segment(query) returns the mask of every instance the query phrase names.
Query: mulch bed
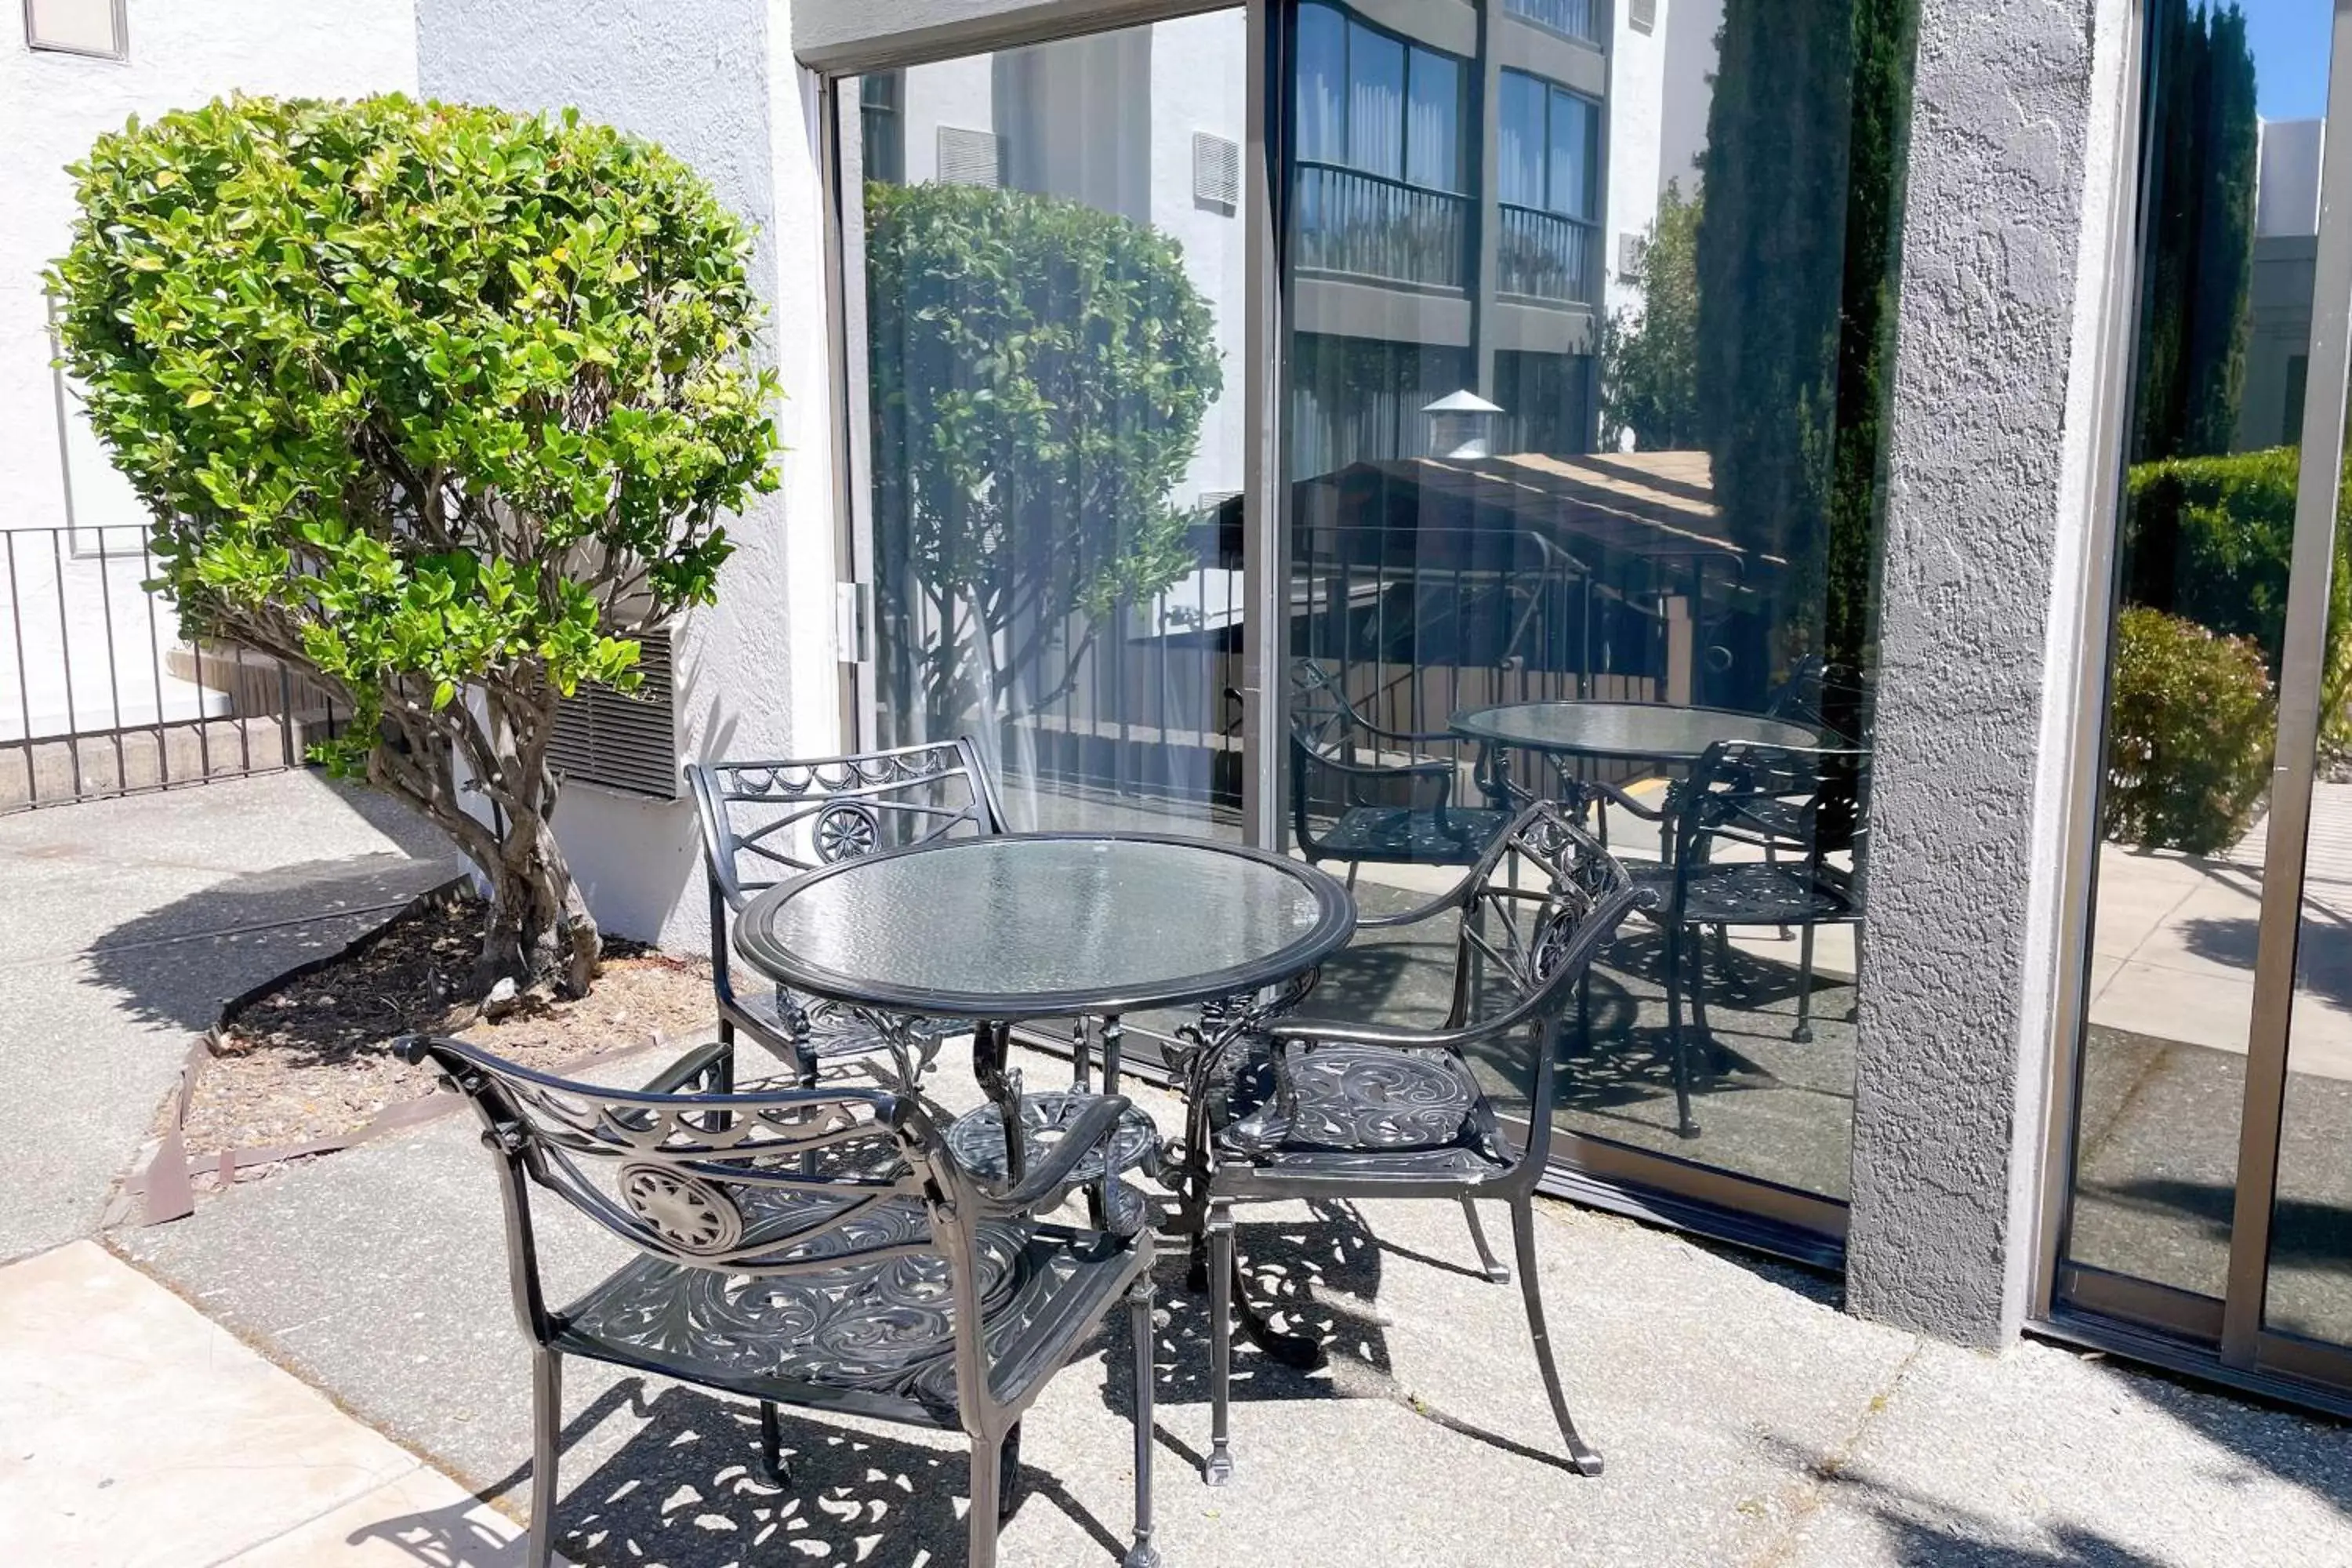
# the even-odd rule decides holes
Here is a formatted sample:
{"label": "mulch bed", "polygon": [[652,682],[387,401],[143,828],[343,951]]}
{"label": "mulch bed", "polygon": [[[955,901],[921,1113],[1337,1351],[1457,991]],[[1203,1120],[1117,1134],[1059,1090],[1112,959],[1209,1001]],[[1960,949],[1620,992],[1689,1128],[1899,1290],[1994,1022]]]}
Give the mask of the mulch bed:
{"label": "mulch bed", "polygon": [[714,1012],[708,960],[677,957],[635,942],[607,938],[602,973],[589,996],[573,1002],[523,999],[518,1009],[493,1023],[451,999],[464,995],[478,950],[485,906],[469,897],[433,900],[395,921],[353,954],[248,1001],[220,1029],[196,1079],[183,1133],[190,1155],[229,1150],[291,1146],[353,1132],[388,1108],[436,1091],[435,1069],[404,1063],[391,1049],[395,1041],[417,1031],[456,1035],[523,1066],[550,1069],[661,1039],[685,1046],[709,1036]]}

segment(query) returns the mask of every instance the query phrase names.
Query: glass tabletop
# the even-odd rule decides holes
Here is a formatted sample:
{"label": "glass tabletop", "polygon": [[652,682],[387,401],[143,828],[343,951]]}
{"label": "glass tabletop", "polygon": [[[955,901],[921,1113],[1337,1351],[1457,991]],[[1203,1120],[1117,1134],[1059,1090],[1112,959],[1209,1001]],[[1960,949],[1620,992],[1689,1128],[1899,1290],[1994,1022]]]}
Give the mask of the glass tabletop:
{"label": "glass tabletop", "polygon": [[1115,1013],[1213,999],[1271,984],[1309,969],[1347,942],[1356,922],[1352,899],[1328,873],[1256,850],[1186,839],[1123,835],[1036,834],[967,839],[844,862],[770,890],[752,902],[737,924],[735,946],[746,962],[783,984],[840,1000],[929,1015],[997,1019]]}
{"label": "glass tabletop", "polygon": [[1696,760],[1713,742],[1730,741],[1808,748],[1827,744],[1824,735],[1811,727],[1755,714],[1705,708],[1612,701],[1560,700],[1507,704],[1455,715],[1450,727],[1469,739],[1534,751],[1685,763]]}

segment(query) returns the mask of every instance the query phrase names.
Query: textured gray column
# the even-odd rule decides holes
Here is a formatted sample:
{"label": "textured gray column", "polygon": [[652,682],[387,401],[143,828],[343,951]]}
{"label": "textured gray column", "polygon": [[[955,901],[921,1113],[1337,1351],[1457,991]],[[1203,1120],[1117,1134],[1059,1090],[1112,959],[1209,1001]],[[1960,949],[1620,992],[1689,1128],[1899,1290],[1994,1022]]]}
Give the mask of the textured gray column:
{"label": "textured gray column", "polygon": [[[1848,1294],[1855,1312],[1970,1344],[1997,1344],[2016,1331],[2031,1277],[2048,1066],[2058,796],[2051,705],[2071,706],[2071,652],[2051,629],[2079,613],[2082,589],[2068,563],[2080,552],[2089,428],[2083,313],[2104,300],[2104,235],[2084,247],[2086,168],[2111,182],[2126,5],[2104,0],[1924,0],[1902,268],[1881,616],[1881,673],[1857,1077]],[[2093,185],[2091,211],[2105,225],[2103,186]]]}

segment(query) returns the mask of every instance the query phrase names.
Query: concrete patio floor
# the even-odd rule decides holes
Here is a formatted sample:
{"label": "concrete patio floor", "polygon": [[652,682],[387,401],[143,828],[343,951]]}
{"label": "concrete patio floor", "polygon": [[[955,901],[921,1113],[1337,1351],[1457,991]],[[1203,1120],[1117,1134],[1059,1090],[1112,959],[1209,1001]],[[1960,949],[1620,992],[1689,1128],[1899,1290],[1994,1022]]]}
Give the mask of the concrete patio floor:
{"label": "concrete patio floor", "polygon": [[0,1141],[0,1262],[56,1246],[95,1230],[113,1186],[131,1168],[195,1034],[211,1025],[223,1000],[357,936],[459,868],[448,841],[384,795],[299,771],[0,816],[0,1014],[9,1020],[0,1059],[0,1102],[17,1109],[9,1135]]}
{"label": "concrete patio floor", "polygon": [[[2352,1563],[2352,1430],[2174,1384],[2037,1342],[1994,1358],[1845,1317],[1821,1278],[1587,1212],[1543,1205],[1539,1249],[1546,1294],[1580,1422],[1610,1459],[1606,1476],[1587,1481],[1561,1468],[1515,1290],[1475,1278],[1459,1211],[1441,1204],[1274,1207],[1245,1215],[1242,1243],[1262,1295],[1276,1297],[1328,1336],[1332,1365],[1310,1375],[1240,1352],[1234,1485],[1205,1489],[1193,1469],[1206,1444],[1204,1312],[1172,1255],[1162,1266],[1157,1385],[1161,1544],[1171,1568],[1213,1564],[2309,1564]],[[416,1454],[511,1510],[526,1494],[527,1356],[508,1307],[490,1168],[468,1121],[456,1117],[235,1191],[173,1226],[114,1234],[111,1243],[273,1360]],[[863,1423],[787,1419],[796,1486],[782,1493],[757,1479],[750,1410],[684,1387],[574,1362],[568,1371],[563,1550],[589,1565],[961,1562],[964,1449],[939,1435]],[[1024,1500],[1004,1536],[1009,1564],[1113,1563],[1129,1521],[1125,1331],[1111,1329],[1024,1424]],[[435,1564],[511,1561],[455,1531],[414,1554]],[[558,1268],[584,1280],[612,1258],[576,1233],[557,1248]],[[1033,1083],[1066,1069],[1041,1057],[1025,1064]],[[618,1079],[648,1072],[647,1058],[614,1067]],[[1173,1102],[1139,1095],[1165,1121]]]}

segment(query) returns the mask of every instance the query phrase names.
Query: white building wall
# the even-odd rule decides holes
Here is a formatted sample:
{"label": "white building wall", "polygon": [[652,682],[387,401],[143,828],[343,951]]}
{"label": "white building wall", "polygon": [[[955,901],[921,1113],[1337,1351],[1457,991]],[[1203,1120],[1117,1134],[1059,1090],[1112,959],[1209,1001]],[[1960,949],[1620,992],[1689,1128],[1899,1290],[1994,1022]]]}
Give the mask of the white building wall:
{"label": "white building wall", "polygon": [[908,68],[904,74],[902,121],[904,129],[905,178],[908,184],[921,184],[937,178],[939,133],[942,126],[996,134],[994,79],[990,57],[981,55]]}
{"label": "white building wall", "polygon": [[1655,220],[1661,184],[1665,73],[1671,26],[1680,0],[1661,0],[1650,32],[1636,31],[1629,23],[1630,5],[1615,5],[1608,99],[1606,102],[1608,164],[1603,233],[1604,313],[1640,305],[1640,292],[1627,282],[1620,269],[1624,256],[1623,237],[1645,237]]}
{"label": "white building wall", "polygon": [[[105,132],[228,94],[339,97],[416,89],[415,0],[340,0],[331,8],[294,0],[128,0],[128,59],[118,61],[28,48],[19,6],[0,7],[0,530],[14,531],[14,570],[0,552],[0,616],[21,616],[24,639],[0,641],[0,740],[222,711],[225,700],[160,673],[161,656],[177,638],[169,608],[153,611],[138,584],[150,574],[137,550],[146,514],[69,400],[62,431],[42,269],[66,248],[74,211],[71,164]],[[68,525],[77,530],[68,541],[40,531]]]}
{"label": "white building wall", "polygon": [[1659,174],[1659,187],[1676,182],[1685,196],[1696,192],[1700,183],[1698,162],[1706,148],[1713,76],[1717,63],[1717,37],[1723,21],[1723,0],[1661,0],[1658,35],[1664,41]]}
{"label": "white building wall", "polygon": [[1243,420],[1246,271],[1245,232],[1239,208],[1196,202],[1193,188],[1193,134],[1201,132],[1246,144],[1246,19],[1241,12],[1223,12],[1162,22],[1152,29],[1150,92],[1150,223],[1182,244],[1189,274],[1211,304],[1223,376],[1223,391],[1203,417],[1196,457],[1175,499],[1190,505],[1208,495],[1240,491],[1247,439]]}

